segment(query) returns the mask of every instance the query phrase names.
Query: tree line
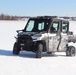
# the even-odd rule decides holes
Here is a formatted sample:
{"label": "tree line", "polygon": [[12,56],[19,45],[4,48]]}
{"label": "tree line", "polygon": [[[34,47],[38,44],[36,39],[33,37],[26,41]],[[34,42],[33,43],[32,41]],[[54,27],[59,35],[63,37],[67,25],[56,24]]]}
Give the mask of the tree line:
{"label": "tree line", "polygon": [[0,20],[20,20],[22,18],[18,16],[13,16],[2,14],[0,14]]}
{"label": "tree line", "polygon": [[[28,16],[14,16],[10,15],[0,14],[0,20],[24,20],[26,18],[30,18],[30,16],[26,17]],[[60,18],[67,19],[74,21],[76,21],[76,17],[72,17],[64,16],[60,16]],[[55,17],[59,17],[57,16],[52,16]]]}

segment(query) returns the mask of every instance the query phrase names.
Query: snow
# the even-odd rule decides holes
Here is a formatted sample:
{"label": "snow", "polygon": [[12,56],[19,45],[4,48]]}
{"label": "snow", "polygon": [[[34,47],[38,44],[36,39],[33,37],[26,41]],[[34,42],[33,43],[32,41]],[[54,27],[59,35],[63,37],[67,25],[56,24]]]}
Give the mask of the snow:
{"label": "snow", "polygon": [[[26,21],[0,21],[0,75],[76,75],[76,57],[66,57],[64,52],[57,53],[50,55],[49,55],[45,53],[43,53],[43,57],[40,59],[35,58],[35,53],[29,52],[21,52],[20,55],[13,55],[12,53],[13,45],[15,41],[14,36],[16,36],[17,32],[16,34],[16,30],[20,30],[24,28],[26,23]],[[74,32],[75,35],[76,32],[76,22],[71,22],[70,30]],[[74,44],[75,46],[76,48],[76,44]]]}

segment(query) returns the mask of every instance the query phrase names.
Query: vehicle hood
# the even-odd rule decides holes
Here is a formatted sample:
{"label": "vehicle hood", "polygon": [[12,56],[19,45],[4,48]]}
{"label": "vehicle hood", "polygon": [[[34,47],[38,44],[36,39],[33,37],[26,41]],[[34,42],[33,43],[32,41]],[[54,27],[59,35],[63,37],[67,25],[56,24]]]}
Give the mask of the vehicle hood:
{"label": "vehicle hood", "polygon": [[32,32],[22,32],[17,35],[20,37],[24,35],[25,36],[29,35],[28,36],[30,37],[34,40],[40,40],[45,37],[46,37],[47,33],[43,32],[45,33],[40,32],[42,33]]}

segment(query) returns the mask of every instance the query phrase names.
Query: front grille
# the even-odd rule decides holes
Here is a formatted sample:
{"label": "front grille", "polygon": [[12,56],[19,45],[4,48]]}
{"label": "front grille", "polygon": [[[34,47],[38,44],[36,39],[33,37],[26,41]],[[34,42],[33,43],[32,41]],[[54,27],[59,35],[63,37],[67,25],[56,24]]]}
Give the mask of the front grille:
{"label": "front grille", "polygon": [[23,35],[19,37],[18,40],[19,43],[22,43],[28,46],[32,44],[33,40],[32,39],[29,35]]}

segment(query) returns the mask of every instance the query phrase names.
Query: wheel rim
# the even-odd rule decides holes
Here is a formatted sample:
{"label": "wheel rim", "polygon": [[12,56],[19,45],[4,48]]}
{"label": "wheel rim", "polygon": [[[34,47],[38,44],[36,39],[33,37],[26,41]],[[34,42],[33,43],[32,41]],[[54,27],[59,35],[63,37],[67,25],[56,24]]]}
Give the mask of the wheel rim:
{"label": "wheel rim", "polygon": [[38,47],[41,52],[43,49],[43,45],[41,44],[39,44],[39,47]]}
{"label": "wheel rim", "polygon": [[71,51],[71,56],[75,56],[75,49],[73,47]]}

